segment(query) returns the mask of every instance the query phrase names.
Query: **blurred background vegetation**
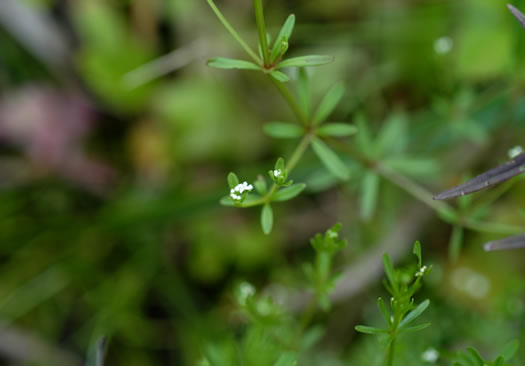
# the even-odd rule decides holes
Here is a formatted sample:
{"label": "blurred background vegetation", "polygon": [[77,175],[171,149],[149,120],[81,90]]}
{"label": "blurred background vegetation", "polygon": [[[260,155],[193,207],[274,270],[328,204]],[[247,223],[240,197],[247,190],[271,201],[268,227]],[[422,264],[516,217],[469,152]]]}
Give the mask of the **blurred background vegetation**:
{"label": "blurred background vegetation", "polygon": [[[432,301],[424,316],[433,326],[403,341],[398,348],[402,365],[425,364],[420,355],[431,347],[441,351],[440,365],[449,365],[445,355],[474,344],[487,357],[495,356],[508,341],[517,337],[525,344],[524,252],[483,253],[481,243],[509,234],[451,227],[393,178],[370,178],[366,167],[348,157],[352,178],[340,184],[309,151],[291,176],[308,184],[307,193],[277,208],[273,234],[262,235],[257,211],[222,208],[218,202],[228,191],[226,176],[230,170],[249,181],[272,167],[277,156],[288,156],[294,145],[273,140],[262,133],[263,123],[294,118],[266,78],[256,73],[207,69],[205,61],[214,56],[243,57],[242,51],[222,28],[204,0],[3,0],[0,6],[0,358],[5,365],[80,365],[100,335],[109,336],[108,366],[194,365],[207,345],[233,338],[243,324],[235,314],[234,290],[240,281],[249,281],[260,291],[269,291],[300,309],[306,280],[300,266],[313,256],[308,238],[340,221],[349,244],[336,259],[336,268],[346,273],[335,290],[333,311],[315,315],[314,323],[323,325],[324,334],[300,361],[299,365],[373,365],[382,363],[382,346],[375,338],[356,334],[353,325],[378,323],[375,299],[386,294],[380,285],[382,252],[389,251],[398,261],[407,262],[414,239],[421,240],[426,263],[435,266],[420,295]],[[334,54],[336,62],[310,71],[317,100],[334,82],[343,81],[347,91],[333,118],[355,123],[357,115],[379,147],[373,158],[387,162],[405,178],[435,194],[508,159],[507,150],[525,142],[525,31],[500,0],[359,1],[355,0],[266,0],[265,7],[268,28],[275,34],[290,12],[298,17],[289,55]],[[474,195],[473,202],[481,202],[475,214],[487,221],[525,226],[520,208],[525,206],[525,185],[516,177],[491,205],[481,204],[491,192]],[[253,47],[257,37],[251,1],[225,0],[216,2]],[[347,142],[367,154],[370,146],[358,135]],[[458,204],[467,212],[473,203],[466,199]],[[515,6],[525,10],[525,1],[514,1]],[[450,241],[460,252],[448,253]],[[520,350],[518,364],[525,359],[525,349]]]}

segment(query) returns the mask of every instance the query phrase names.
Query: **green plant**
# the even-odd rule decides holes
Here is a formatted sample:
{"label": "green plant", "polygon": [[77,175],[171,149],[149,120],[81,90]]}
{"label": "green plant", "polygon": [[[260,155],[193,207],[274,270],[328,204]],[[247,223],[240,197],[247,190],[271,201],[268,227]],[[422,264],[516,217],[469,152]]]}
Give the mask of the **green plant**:
{"label": "green plant", "polygon": [[418,262],[416,266],[410,266],[400,269],[394,269],[390,258],[387,253],[384,256],[384,267],[387,278],[384,282],[385,287],[391,296],[389,311],[383,299],[379,298],[377,304],[380,311],[385,321],[386,327],[382,328],[360,325],[355,327],[356,330],[363,333],[387,336],[383,343],[386,347],[386,352],[385,365],[389,366],[393,365],[395,344],[398,336],[404,333],[420,331],[430,326],[430,322],[414,326],[408,326],[426,310],[430,303],[428,299],[418,304],[415,303],[413,296],[422,286],[422,277],[429,272],[432,268],[422,265],[421,246],[419,242],[415,242],[413,249],[413,253],[418,257]]}
{"label": "green plant", "polygon": [[456,354],[455,360],[453,364],[455,366],[512,366],[508,362],[513,358],[517,351],[519,346],[519,340],[513,340],[506,345],[501,353],[495,360],[491,362],[483,359],[483,358],[476,349],[472,347],[468,347],[466,351],[458,351]]}

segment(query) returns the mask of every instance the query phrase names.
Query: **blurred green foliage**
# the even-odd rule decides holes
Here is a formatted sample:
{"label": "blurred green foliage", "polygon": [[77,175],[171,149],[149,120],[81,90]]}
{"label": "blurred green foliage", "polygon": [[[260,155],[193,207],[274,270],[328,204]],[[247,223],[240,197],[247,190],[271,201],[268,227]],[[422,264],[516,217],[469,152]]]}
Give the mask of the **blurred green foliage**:
{"label": "blurred green foliage", "polygon": [[[495,360],[512,338],[525,343],[525,318],[523,252],[483,253],[481,243],[507,235],[508,229],[525,227],[520,211],[525,205],[525,183],[518,177],[502,188],[452,203],[459,223],[494,222],[501,226],[449,225],[451,212],[425,201],[428,193],[448,188],[506,160],[509,149],[525,141],[525,31],[500,1],[289,1],[265,1],[266,25],[274,36],[290,13],[296,14],[296,26],[286,57],[314,54],[335,55],[335,62],[320,69],[308,68],[312,113],[332,86],[342,82],[346,89],[329,120],[356,124],[358,133],[347,138],[350,152],[335,137],[334,147],[348,171],[348,181],[340,182],[309,149],[289,178],[307,184],[306,193],[273,208],[273,232],[268,236],[261,233],[259,212],[221,207],[218,200],[230,191],[225,178],[230,170],[252,182],[295,148],[293,140],[273,140],[263,133],[271,121],[294,121],[294,117],[261,73],[209,69],[205,62],[218,54],[242,59],[242,50],[230,39],[204,0],[74,0],[9,0],[23,5],[29,14],[43,14],[69,42],[68,66],[53,68],[16,31],[16,24],[35,25],[34,19],[15,13],[0,18],[0,138],[2,142],[0,175],[0,364],[17,365],[82,364],[89,350],[94,351],[101,336],[107,336],[106,365],[234,365],[240,354],[247,365],[292,365],[301,349],[298,365],[383,365],[382,342],[354,332],[355,323],[376,324],[382,320],[374,299],[387,294],[379,287],[382,274],[371,269],[352,278],[340,277],[329,311],[312,314],[306,334],[296,320],[305,313],[303,296],[293,297],[310,283],[300,269],[317,257],[308,239],[340,222],[348,245],[334,257],[332,274],[351,270],[372,256],[379,264],[384,250],[396,252],[398,261],[410,260],[410,242],[420,239],[427,263],[434,264],[420,295],[432,302],[421,318],[433,325],[423,332],[406,334],[396,350],[397,365],[431,364],[421,358],[430,348],[439,352],[438,365],[453,365],[457,353],[473,345],[485,359]],[[256,47],[257,31],[251,2],[224,0],[217,4],[252,47]],[[130,73],[173,51],[178,51],[160,77],[131,86]],[[236,294],[240,284],[252,283],[257,290],[243,305]],[[324,308],[332,276],[313,290]],[[67,98],[79,92],[90,108],[78,108]],[[523,346],[511,361],[518,366],[525,358]],[[70,125],[86,120],[78,134]],[[15,335],[23,337],[9,346],[6,340]],[[51,90],[60,97],[47,102]],[[512,3],[525,10],[525,0]],[[416,215],[424,224],[413,223]]]}

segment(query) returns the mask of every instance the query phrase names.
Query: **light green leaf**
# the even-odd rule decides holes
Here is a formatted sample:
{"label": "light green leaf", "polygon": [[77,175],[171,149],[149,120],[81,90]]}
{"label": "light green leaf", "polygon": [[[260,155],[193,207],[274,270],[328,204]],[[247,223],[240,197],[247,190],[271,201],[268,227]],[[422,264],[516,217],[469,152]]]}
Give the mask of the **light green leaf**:
{"label": "light green leaf", "polygon": [[413,254],[415,254],[418,259],[418,268],[421,268],[422,266],[422,254],[421,245],[419,241],[417,241],[414,243],[413,250]]}
{"label": "light green leaf", "polygon": [[320,103],[314,116],[312,122],[316,125],[322,122],[331,114],[342,98],[345,90],[343,83],[336,83],[332,88],[330,88]]}
{"label": "light green leaf", "polygon": [[407,130],[407,122],[405,116],[399,114],[395,114],[388,118],[388,119],[380,130],[376,143],[376,148],[381,157],[387,154],[398,153],[404,150],[407,142],[408,131]]}
{"label": "light green leaf", "polygon": [[294,14],[290,14],[283,25],[276,39],[276,42],[273,47],[272,52],[273,54],[273,49],[278,48],[278,44],[277,43],[281,41],[283,38],[287,41],[289,41],[293,31],[295,23],[295,16]]}
{"label": "light green leaf", "polygon": [[279,157],[276,162],[275,166],[273,167],[277,170],[279,170],[284,171],[285,167],[284,159],[281,157]]}
{"label": "light green leaf", "polygon": [[265,234],[269,234],[271,232],[273,224],[273,212],[271,207],[270,204],[266,203],[263,207],[261,213],[261,225],[262,229]]}
{"label": "light green leaf", "polygon": [[415,332],[425,329],[431,325],[430,323],[425,323],[420,325],[411,327],[406,327],[399,329],[400,333]]}
{"label": "light green leaf", "polygon": [[483,366],[485,363],[483,359],[477,350],[472,347],[467,347],[467,353],[471,359],[472,360],[478,365]]}
{"label": "light green leaf", "polygon": [[303,56],[292,58],[287,59],[282,61],[276,68],[293,67],[301,67],[318,66],[326,64],[333,62],[334,58],[335,57],[323,55],[311,55],[307,56]]}
{"label": "light green leaf", "polygon": [[234,189],[239,183],[238,177],[237,177],[235,173],[231,172],[230,172],[227,177],[228,184],[230,188],[230,189]]}
{"label": "light green leaf", "polygon": [[357,127],[349,124],[343,123],[329,123],[323,125],[317,129],[317,134],[321,136],[325,136],[342,137],[349,136],[357,133]]}
{"label": "light green leaf", "polygon": [[283,56],[286,52],[287,51],[289,46],[288,41],[284,38],[283,38],[278,42],[276,42],[276,48],[275,45],[273,51],[272,49],[271,58],[271,63],[275,62],[278,58]]}
{"label": "light green leaf", "polygon": [[397,289],[394,272],[394,270],[390,257],[385,253],[383,257],[383,262],[385,273],[391,285],[394,290]]}
{"label": "light green leaf", "polygon": [[311,116],[310,115],[311,109],[311,89],[308,74],[305,68],[298,68],[297,92],[297,96],[300,104],[307,117]]}
{"label": "light green leaf", "polygon": [[513,358],[517,351],[519,347],[519,341],[520,340],[516,339],[505,345],[503,350],[501,354],[503,357],[505,361],[509,361]]}
{"label": "light green leaf", "polygon": [[379,181],[380,183],[379,175],[372,171],[367,171],[365,175],[362,180],[361,187],[360,211],[362,218],[367,221],[373,216],[376,206],[379,188]]}
{"label": "light green leaf", "polygon": [[207,63],[208,66],[221,69],[237,69],[256,70],[260,70],[259,66],[249,61],[234,59],[218,57],[216,58],[210,59]]}
{"label": "light green leaf", "polygon": [[319,158],[325,167],[333,174],[339,178],[343,180],[347,180],[350,174],[349,170],[336,153],[331,150],[323,141],[315,137],[312,141],[312,147],[314,152]]}
{"label": "light green leaf", "polygon": [[388,333],[388,329],[385,329],[367,326],[359,325],[355,327],[356,331],[363,333],[370,334],[383,334]]}
{"label": "light green leaf", "polygon": [[285,73],[275,70],[273,71],[272,71],[270,75],[275,79],[281,82],[287,82],[291,79]]}
{"label": "light green leaf", "polygon": [[400,323],[399,326],[400,328],[405,326],[418,317],[427,309],[430,303],[431,302],[427,299],[420,304],[413,310],[406,315]]}
{"label": "light green leaf", "polygon": [[292,139],[301,137],[305,132],[303,127],[298,125],[289,123],[281,122],[271,122],[264,125],[263,128],[264,132],[268,135],[275,138],[286,139]]}
{"label": "light green leaf", "polygon": [[378,300],[377,304],[382,314],[385,321],[389,327],[392,325],[391,315],[386,306],[383,299],[380,297]]}
{"label": "light green leaf", "polygon": [[503,356],[499,356],[495,361],[493,365],[494,366],[505,366],[505,360]]}
{"label": "light green leaf", "polygon": [[274,194],[272,198],[272,201],[279,201],[277,202],[286,201],[294,198],[298,195],[306,188],[306,184],[301,183],[299,184],[294,184],[288,187],[284,188],[281,189]]}
{"label": "light green leaf", "polygon": [[281,354],[278,360],[275,362],[274,366],[293,366],[297,365],[297,362],[295,354],[291,352],[286,352],[282,354]]}
{"label": "light green leaf", "polygon": [[261,195],[265,195],[267,192],[267,185],[265,180],[262,176],[258,176],[260,177],[254,182],[254,186],[257,192]]}
{"label": "light green leaf", "polygon": [[426,158],[411,157],[395,156],[391,156],[382,161],[384,165],[389,167],[393,170],[413,177],[424,178],[428,179],[432,178],[437,174],[439,170],[439,166],[435,160]]}

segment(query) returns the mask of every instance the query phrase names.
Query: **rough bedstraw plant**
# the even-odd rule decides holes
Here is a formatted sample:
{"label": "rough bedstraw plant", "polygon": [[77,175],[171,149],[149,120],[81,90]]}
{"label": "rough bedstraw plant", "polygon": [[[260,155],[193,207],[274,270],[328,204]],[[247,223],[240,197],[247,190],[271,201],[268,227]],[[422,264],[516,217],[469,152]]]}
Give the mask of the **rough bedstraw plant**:
{"label": "rough bedstraw plant", "polygon": [[386,323],[384,328],[359,325],[354,328],[361,333],[376,334],[386,336],[384,343],[386,350],[385,365],[389,366],[393,365],[395,344],[398,336],[403,333],[419,331],[428,327],[430,323],[413,326],[408,325],[417,318],[428,308],[430,301],[427,299],[420,303],[416,304],[413,297],[416,292],[421,288],[423,276],[431,271],[431,267],[427,267],[422,264],[421,247],[420,242],[415,242],[413,249],[413,253],[418,257],[418,262],[416,266],[412,265],[401,269],[394,269],[390,257],[385,253],[383,261],[387,280],[384,280],[384,286],[391,295],[390,304],[391,311],[389,311],[383,299],[379,298],[377,304],[380,311]]}
{"label": "rough bedstraw plant", "polygon": [[330,306],[328,296],[335,283],[337,276],[332,275],[332,259],[335,254],[346,246],[346,241],[339,239],[339,231],[342,225],[338,224],[321,234],[315,235],[310,242],[316,254],[313,262],[304,264],[307,283],[315,295],[310,307],[300,316],[289,311],[283,306],[264,293],[258,294],[253,286],[246,282],[239,283],[235,291],[235,299],[238,316],[242,319],[243,328],[238,337],[224,339],[209,344],[205,347],[203,357],[197,365],[201,366],[222,366],[241,365],[264,366],[270,365],[277,366],[293,366],[298,364],[301,356],[309,349],[317,343],[323,334],[323,330],[321,326],[310,324],[318,304],[323,309],[327,310]]}

